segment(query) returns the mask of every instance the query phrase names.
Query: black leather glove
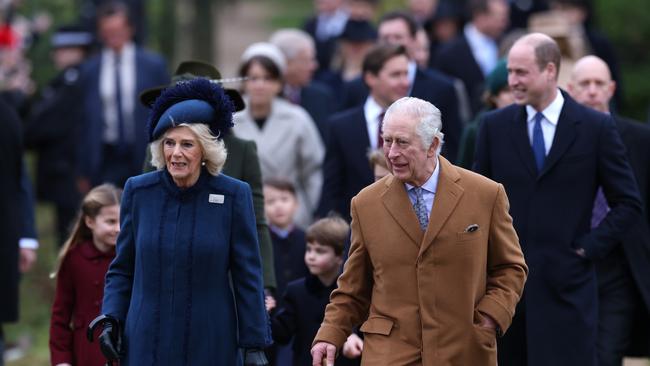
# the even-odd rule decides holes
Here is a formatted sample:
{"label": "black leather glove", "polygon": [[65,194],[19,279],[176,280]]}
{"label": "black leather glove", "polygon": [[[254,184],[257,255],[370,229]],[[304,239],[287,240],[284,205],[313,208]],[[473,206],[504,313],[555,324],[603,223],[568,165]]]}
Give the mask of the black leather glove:
{"label": "black leather glove", "polygon": [[122,345],[121,347],[122,340],[119,321],[115,318],[109,315],[100,315],[91,322],[87,330],[87,337],[90,342],[92,342],[95,329],[99,326],[104,327],[98,338],[100,349],[102,353],[108,361],[117,361],[121,356]]}
{"label": "black leather glove", "polygon": [[266,366],[269,364],[265,355],[264,351],[259,349],[244,349],[244,366]]}

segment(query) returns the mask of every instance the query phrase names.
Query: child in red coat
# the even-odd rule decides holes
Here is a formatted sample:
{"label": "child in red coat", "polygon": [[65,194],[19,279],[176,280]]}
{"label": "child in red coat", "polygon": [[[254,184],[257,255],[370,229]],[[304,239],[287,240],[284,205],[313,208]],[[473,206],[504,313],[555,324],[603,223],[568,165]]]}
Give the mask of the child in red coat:
{"label": "child in red coat", "polygon": [[119,217],[121,190],[110,184],[103,184],[91,190],[84,199],[76,222],[69,238],[64,244],[59,255],[58,267],[52,276],[57,278],[56,293],[52,309],[50,332],[50,341],[51,365],[56,366],[102,366],[106,363],[98,345],[88,342],[85,337],[87,325],[100,313],[103,298],[104,278],[110,263],[114,257],[117,237],[120,230]]}

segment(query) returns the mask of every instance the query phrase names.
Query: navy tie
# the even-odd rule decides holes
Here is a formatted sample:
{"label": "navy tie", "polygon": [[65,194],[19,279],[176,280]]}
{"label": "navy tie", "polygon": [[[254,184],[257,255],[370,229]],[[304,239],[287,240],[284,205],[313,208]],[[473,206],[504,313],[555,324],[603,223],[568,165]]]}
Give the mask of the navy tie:
{"label": "navy tie", "polygon": [[535,158],[538,173],[541,172],[546,156],[546,152],[541,123],[544,117],[542,113],[538,112],[534,118],[535,122],[534,123],[532,138],[532,147]]}

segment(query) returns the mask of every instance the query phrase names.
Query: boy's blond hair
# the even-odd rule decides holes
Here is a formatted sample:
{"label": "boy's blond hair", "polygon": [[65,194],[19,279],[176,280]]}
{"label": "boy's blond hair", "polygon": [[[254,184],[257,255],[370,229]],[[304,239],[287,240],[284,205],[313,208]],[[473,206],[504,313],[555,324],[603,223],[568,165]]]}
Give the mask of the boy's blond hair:
{"label": "boy's blond hair", "polygon": [[321,245],[332,247],[337,256],[341,256],[343,252],[345,244],[349,237],[349,226],[347,222],[339,217],[334,216],[320,219],[308,227],[306,234],[306,239],[307,243],[311,243],[316,242]]}

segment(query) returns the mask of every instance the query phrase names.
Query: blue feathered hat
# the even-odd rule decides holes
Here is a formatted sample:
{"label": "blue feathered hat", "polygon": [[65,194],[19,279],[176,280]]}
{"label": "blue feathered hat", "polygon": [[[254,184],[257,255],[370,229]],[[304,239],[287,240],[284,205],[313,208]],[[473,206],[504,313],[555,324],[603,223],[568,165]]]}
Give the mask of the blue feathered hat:
{"label": "blue feathered hat", "polygon": [[233,126],[232,115],[234,111],[234,106],[232,101],[225,93],[220,84],[212,82],[205,78],[196,78],[191,80],[179,82],[165,89],[154,102],[147,126],[147,132],[151,143],[163,135],[165,131],[182,123],[202,123],[208,125],[214,136],[222,136]]}

